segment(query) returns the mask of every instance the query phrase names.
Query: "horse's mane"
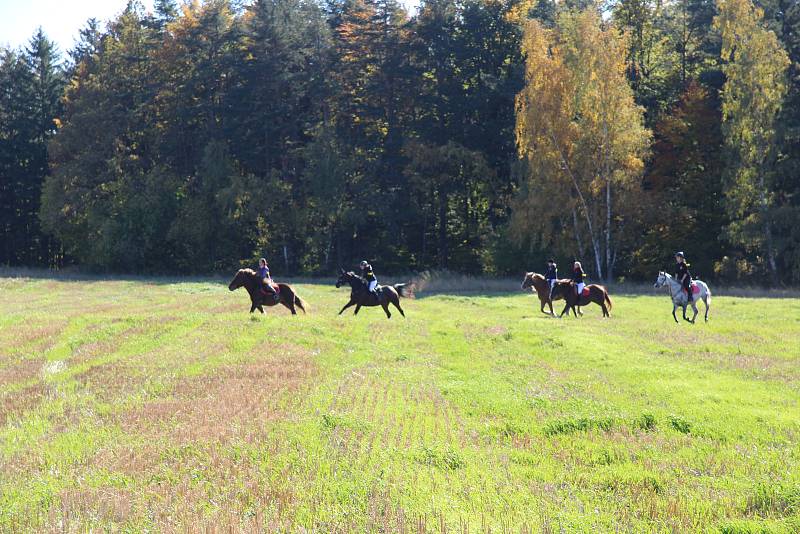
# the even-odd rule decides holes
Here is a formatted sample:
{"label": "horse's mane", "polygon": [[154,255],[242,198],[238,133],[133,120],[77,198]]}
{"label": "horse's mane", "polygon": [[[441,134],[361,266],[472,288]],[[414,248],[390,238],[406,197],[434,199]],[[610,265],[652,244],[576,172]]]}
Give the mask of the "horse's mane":
{"label": "horse's mane", "polygon": [[248,268],[242,268],[244,269],[239,269],[239,272],[248,275],[252,277],[257,277],[258,273],[252,269]]}
{"label": "horse's mane", "polygon": [[534,273],[530,273],[530,277],[533,279],[539,280],[543,280],[545,279],[543,275],[539,273],[533,272]]}

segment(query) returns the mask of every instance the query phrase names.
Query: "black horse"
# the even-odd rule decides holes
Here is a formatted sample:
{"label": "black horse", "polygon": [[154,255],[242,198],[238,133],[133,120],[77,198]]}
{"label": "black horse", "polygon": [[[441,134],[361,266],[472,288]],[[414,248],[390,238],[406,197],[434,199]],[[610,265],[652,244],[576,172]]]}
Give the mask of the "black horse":
{"label": "black horse", "polygon": [[399,298],[401,295],[405,298],[408,284],[396,284],[392,286],[378,286],[376,294],[369,292],[366,281],[361,277],[352,272],[345,272],[342,268],[336,284],[337,289],[343,285],[349,284],[351,288],[350,301],[340,310],[339,316],[349,307],[355,305],[354,315],[357,314],[362,306],[374,307],[379,305],[382,306],[388,318],[392,318],[389,309],[389,304],[393,304],[405,318],[404,312],[400,305]]}

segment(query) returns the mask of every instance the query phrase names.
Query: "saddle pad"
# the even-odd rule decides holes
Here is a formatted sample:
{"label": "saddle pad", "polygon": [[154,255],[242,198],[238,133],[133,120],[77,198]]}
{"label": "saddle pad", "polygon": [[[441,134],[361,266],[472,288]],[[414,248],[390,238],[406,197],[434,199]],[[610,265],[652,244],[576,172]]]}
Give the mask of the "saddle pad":
{"label": "saddle pad", "polygon": [[[692,292],[693,294],[697,294],[700,292],[700,288],[699,287],[696,283],[692,282],[691,286],[692,288]],[[683,288],[683,292],[686,293],[687,293],[686,288]]]}
{"label": "saddle pad", "polygon": [[585,297],[589,297],[590,293],[590,291],[588,287],[584,287],[582,292],[582,296]]}

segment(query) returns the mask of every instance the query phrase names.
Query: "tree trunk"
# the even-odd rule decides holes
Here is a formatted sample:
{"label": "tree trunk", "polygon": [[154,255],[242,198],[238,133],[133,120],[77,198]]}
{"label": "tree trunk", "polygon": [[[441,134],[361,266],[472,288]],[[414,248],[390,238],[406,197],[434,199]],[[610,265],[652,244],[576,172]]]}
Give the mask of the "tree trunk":
{"label": "tree trunk", "polygon": [[439,227],[438,237],[439,245],[439,266],[442,270],[447,268],[447,214],[447,194],[442,186],[439,190],[439,205],[438,209]]}
{"label": "tree trunk", "polygon": [[605,257],[606,277],[606,281],[610,282],[613,275],[612,270],[612,252],[611,229],[612,209],[611,182],[610,177],[607,177],[606,186],[606,218],[605,241]]}
{"label": "tree trunk", "polygon": [[599,248],[599,241],[595,233],[594,228],[587,204],[578,184],[577,180],[568,163],[560,146],[551,132],[549,132],[553,146],[558,150],[560,159],[562,163],[562,167],[571,179],[582,208],[588,228],[590,240],[593,249],[597,276],[601,279],[603,278],[601,263],[601,256]]}
{"label": "tree trunk", "polygon": [[574,231],[576,241],[578,248],[578,256],[581,257],[584,255],[584,249],[582,241],[580,234],[578,223],[578,219],[576,211],[573,205],[572,210],[572,215]]}
{"label": "tree trunk", "polygon": [[773,243],[772,231],[768,213],[768,203],[766,191],[766,186],[763,171],[759,173],[759,191],[760,209],[764,227],[765,247],[765,251],[769,269],[771,281],[774,286],[778,285],[777,267]]}

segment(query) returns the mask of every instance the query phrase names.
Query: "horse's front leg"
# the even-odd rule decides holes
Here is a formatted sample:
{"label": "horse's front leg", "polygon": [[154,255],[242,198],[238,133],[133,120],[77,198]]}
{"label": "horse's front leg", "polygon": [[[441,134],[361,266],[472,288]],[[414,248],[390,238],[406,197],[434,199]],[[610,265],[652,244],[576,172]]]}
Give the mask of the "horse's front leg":
{"label": "horse's front leg", "polygon": [[251,301],[251,304],[250,313],[253,313],[255,311],[256,307],[256,303]]}
{"label": "horse's front leg", "polygon": [[265,312],[262,305],[260,303],[257,307],[261,314],[264,314]]}
{"label": "horse's front leg", "polygon": [[340,311],[338,315],[341,315],[346,309],[355,304],[355,302],[351,299]]}
{"label": "horse's front leg", "polygon": [[568,302],[559,316],[559,318],[562,318],[565,313],[567,313],[570,307],[570,305]]}
{"label": "horse's front leg", "polygon": [[362,305],[361,304],[357,304],[355,309],[354,311],[354,315],[357,315],[360,310]]}
{"label": "horse's front leg", "polygon": [[673,307],[672,314],[674,319],[676,323],[680,323],[679,322],[676,316],[677,304],[673,303]]}

